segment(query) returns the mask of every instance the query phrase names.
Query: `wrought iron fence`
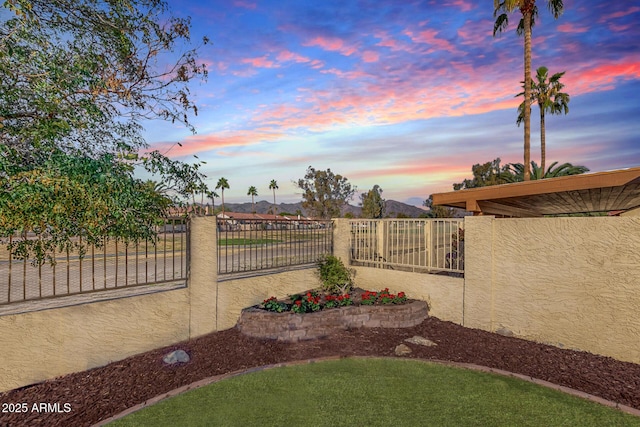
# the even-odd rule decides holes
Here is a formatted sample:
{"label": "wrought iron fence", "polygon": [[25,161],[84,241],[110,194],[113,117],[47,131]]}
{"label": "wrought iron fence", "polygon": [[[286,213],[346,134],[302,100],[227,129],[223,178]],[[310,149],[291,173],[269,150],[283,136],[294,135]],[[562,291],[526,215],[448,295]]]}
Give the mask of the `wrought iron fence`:
{"label": "wrought iron fence", "polygon": [[218,219],[217,223],[218,231],[218,274],[226,274],[247,272],[315,263],[324,255],[332,254],[332,222],[328,220],[298,219]]}
{"label": "wrought iron fence", "polygon": [[464,274],[464,219],[384,219],[382,220],[350,220],[351,240],[351,263],[355,265],[423,272],[447,272]]}
{"label": "wrought iron fence", "polygon": [[15,258],[14,254],[10,253],[6,244],[17,238],[37,238],[34,234],[24,233],[19,236],[10,236],[0,248],[0,305],[26,301],[100,291],[133,286],[183,281],[187,279],[189,251],[189,222],[187,218],[167,218],[164,225],[159,227],[156,242],[146,241],[135,244],[105,238],[102,247],[89,246],[83,256],[76,252],[69,251],[54,254],[54,264],[33,265],[29,260]]}

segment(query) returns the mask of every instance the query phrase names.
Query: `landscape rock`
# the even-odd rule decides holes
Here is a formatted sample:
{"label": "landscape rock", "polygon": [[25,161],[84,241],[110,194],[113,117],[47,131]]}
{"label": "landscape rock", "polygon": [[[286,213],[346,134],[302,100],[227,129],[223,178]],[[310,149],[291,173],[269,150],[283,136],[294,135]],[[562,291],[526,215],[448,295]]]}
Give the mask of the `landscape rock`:
{"label": "landscape rock", "polygon": [[420,345],[431,347],[432,346],[436,346],[438,345],[434,342],[426,338],[419,336],[413,336],[415,337],[405,339],[404,341],[415,344]]}
{"label": "landscape rock", "polygon": [[401,344],[395,347],[395,353],[397,356],[401,356],[409,354],[412,352],[410,348],[404,344]]}
{"label": "landscape rock", "polygon": [[185,351],[181,350],[176,350],[166,354],[163,358],[163,362],[170,365],[178,363],[186,363],[190,361],[190,357]]}
{"label": "landscape rock", "polygon": [[502,327],[495,331],[495,332],[500,335],[508,337],[513,337],[514,335],[514,333],[510,330],[504,327]]}

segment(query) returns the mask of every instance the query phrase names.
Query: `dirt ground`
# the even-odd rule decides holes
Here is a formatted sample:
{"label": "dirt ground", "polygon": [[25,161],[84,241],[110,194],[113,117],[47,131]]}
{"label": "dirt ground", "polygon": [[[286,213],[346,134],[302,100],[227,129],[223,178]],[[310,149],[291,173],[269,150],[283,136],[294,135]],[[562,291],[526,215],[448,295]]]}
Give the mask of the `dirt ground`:
{"label": "dirt ground", "polygon": [[[376,356],[393,357],[395,347],[405,339],[418,335],[434,341],[437,345],[430,347],[408,344],[412,351],[409,355],[402,357],[471,363],[521,374],[575,389],[635,408],[640,409],[640,365],[620,361],[587,353],[563,349],[515,338],[467,328],[431,317],[418,326],[400,329],[357,329],[338,332],[322,339],[292,343],[287,343],[250,338],[242,335],[236,328],[215,333],[172,346],[138,355],[101,367],[0,394],[0,404],[27,403],[30,409],[27,413],[0,413],[0,427],[15,426],[88,426],[110,417],[160,394],[208,377],[270,364],[332,356]],[[162,361],[163,355],[175,349],[183,349],[191,356],[191,362],[167,367]],[[59,403],[60,411],[52,413],[32,411],[32,404],[40,402]]]}

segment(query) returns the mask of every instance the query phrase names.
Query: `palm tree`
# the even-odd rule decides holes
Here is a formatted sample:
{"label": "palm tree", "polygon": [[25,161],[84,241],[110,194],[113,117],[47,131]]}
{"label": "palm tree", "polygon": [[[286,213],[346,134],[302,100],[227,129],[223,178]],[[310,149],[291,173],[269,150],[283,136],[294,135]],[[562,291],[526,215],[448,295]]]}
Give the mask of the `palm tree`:
{"label": "palm tree", "polygon": [[252,198],[252,213],[255,213],[254,200],[254,196],[258,196],[258,194],[257,190],[255,186],[250,186],[248,190],[247,196],[248,195],[250,195]]}
{"label": "palm tree", "polygon": [[219,189],[220,187],[222,196],[221,195],[222,203],[222,210],[223,216],[225,211],[224,202],[224,190],[230,188],[227,178],[221,177],[218,181],[216,187],[214,188]]}
{"label": "palm tree", "polygon": [[277,184],[277,181],[272,179],[268,188],[273,190],[274,204],[274,216],[276,213],[276,205],[275,190],[279,188]]}
{"label": "palm tree", "polygon": [[[548,69],[543,66],[537,69],[536,81],[532,81],[531,94],[531,103],[535,102],[539,105],[540,111],[540,130],[541,152],[541,163],[540,168],[545,171],[546,153],[545,111],[551,114],[567,114],[569,110],[568,104],[571,98],[567,93],[561,92],[565,85],[559,80],[566,72],[556,73],[548,79]],[[522,102],[518,109],[518,113],[517,126],[524,120],[524,102]],[[525,92],[522,92],[516,96],[523,96]]]}
{"label": "palm tree", "polygon": [[[526,165],[524,172],[524,180],[530,180],[530,117],[531,87],[531,30],[538,12],[536,4],[536,0],[494,0],[494,16],[496,20],[494,24],[493,35],[504,32],[508,25],[508,13],[512,12],[516,9],[520,10],[522,17],[517,28],[517,35],[524,35],[524,92],[525,96],[524,103],[524,165]],[[556,20],[561,15],[564,9],[563,0],[546,0],[548,8]]]}
{"label": "palm tree", "polygon": [[[564,163],[558,166],[555,166],[559,163],[554,161],[543,174],[543,169],[536,164],[533,160],[531,163],[532,170],[531,179],[534,180],[581,174],[589,171],[588,167],[577,165],[573,165],[570,163]],[[509,165],[510,169],[503,177],[507,182],[518,182],[524,180],[524,167],[522,163],[513,163]]]}
{"label": "palm tree", "polygon": [[212,213],[215,217],[215,198],[220,196],[214,191],[207,191],[206,196],[211,199],[212,203]]}

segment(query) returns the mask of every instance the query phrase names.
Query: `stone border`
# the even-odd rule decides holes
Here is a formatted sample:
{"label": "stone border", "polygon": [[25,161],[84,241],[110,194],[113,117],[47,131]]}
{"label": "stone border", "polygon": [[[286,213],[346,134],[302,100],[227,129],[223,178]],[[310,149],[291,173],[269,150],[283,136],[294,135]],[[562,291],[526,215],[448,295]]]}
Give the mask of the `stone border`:
{"label": "stone border", "polygon": [[393,357],[367,356],[330,356],[326,357],[278,363],[240,370],[203,379],[159,395],[94,424],[92,427],[102,427],[112,422],[167,399],[220,381],[242,375],[281,367],[302,365],[341,359],[376,359],[407,360],[448,366],[511,377],[553,389],[596,403],[636,416],[640,418],[640,410],[608,400],[580,391],[524,375],[502,370],[474,364],[446,361],[435,359],[428,359]]}
{"label": "stone border", "polygon": [[426,302],[417,300],[398,305],[391,304],[381,305],[363,305],[326,309],[312,313],[298,314],[290,312],[276,313],[253,307],[243,310],[238,321],[237,326],[241,333],[256,338],[264,338],[287,342],[296,342],[302,340],[309,340],[324,337],[336,331],[362,327],[373,328],[404,328],[416,326],[424,321],[428,315],[428,306]]}

